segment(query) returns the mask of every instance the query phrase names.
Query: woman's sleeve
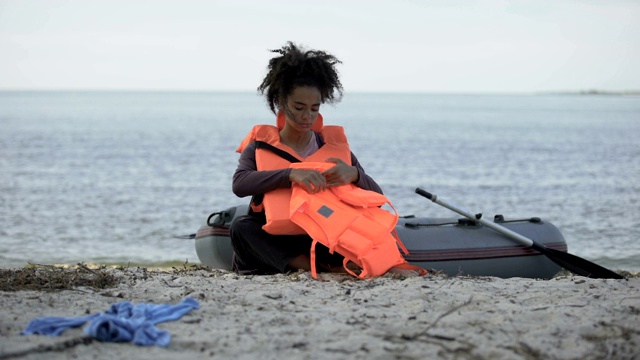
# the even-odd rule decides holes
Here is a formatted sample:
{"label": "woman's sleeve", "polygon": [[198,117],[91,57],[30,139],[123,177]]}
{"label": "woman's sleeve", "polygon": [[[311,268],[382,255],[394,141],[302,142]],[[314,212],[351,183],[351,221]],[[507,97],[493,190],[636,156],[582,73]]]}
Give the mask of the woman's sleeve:
{"label": "woman's sleeve", "polygon": [[[234,193],[239,197],[254,196],[252,195],[263,194],[278,188],[291,187],[291,183],[289,177],[291,170],[288,168],[280,170],[258,171],[255,158],[255,144],[249,144],[241,154],[239,159],[238,166],[233,176],[232,189]],[[354,184],[360,188],[377,192],[382,194],[382,190],[378,184],[365,172],[355,155],[351,152],[351,163],[358,171],[359,178]]]}
{"label": "woman's sleeve", "polygon": [[277,188],[290,187],[289,175],[291,170],[288,168],[280,170],[258,171],[255,158],[255,144],[249,144],[240,155],[238,166],[233,176],[232,189],[234,193],[239,197],[243,197],[266,193]]}
{"label": "woman's sleeve", "polygon": [[355,166],[358,171],[359,178],[354,184],[362,189],[374,191],[383,194],[381,187],[368,175],[365,172],[355,155],[351,152],[351,160],[352,166]]}

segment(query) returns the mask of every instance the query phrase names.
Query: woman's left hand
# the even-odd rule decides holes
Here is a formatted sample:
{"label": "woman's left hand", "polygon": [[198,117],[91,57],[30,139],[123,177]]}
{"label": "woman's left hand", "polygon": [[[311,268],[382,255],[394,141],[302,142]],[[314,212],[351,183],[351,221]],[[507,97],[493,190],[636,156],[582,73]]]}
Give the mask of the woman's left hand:
{"label": "woman's left hand", "polygon": [[339,186],[348,184],[357,181],[359,176],[357,168],[349,165],[340,159],[338,158],[330,158],[325,161],[336,163],[337,165],[321,173],[326,178],[327,186]]}

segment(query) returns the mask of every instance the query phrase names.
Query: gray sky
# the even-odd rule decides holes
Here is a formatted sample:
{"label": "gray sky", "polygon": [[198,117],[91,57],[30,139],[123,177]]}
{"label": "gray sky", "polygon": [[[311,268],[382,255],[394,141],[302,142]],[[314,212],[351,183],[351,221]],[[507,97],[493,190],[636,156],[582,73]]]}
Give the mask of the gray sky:
{"label": "gray sky", "polygon": [[640,90],[640,0],[524,0],[520,1],[460,0],[423,1],[413,0],[333,0],[313,1],[259,0],[200,1],[190,0],[123,1],[117,0],[0,0],[0,89],[136,89],[159,90],[255,90],[261,81],[271,54],[266,50],[280,47],[288,40],[314,48],[331,52],[344,62],[339,68],[346,91],[427,92],[525,92],[597,89],[606,90]]}

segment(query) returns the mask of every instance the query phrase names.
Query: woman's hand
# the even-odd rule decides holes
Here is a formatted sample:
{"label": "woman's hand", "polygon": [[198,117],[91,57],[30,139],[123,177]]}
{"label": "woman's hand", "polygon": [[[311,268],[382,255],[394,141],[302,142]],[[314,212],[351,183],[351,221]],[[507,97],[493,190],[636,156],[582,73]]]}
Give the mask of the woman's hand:
{"label": "woman's hand", "polygon": [[300,169],[291,169],[289,180],[293,182],[297,183],[301,185],[310,193],[314,193],[326,190],[327,186],[327,181],[323,175],[323,174],[318,171],[314,170]]}
{"label": "woman's hand", "polygon": [[358,181],[359,174],[357,168],[353,166],[347,164],[339,158],[330,158],[325,161],[336,163],[336,166],[322,172],[322,174],[326,180],[326,186],[332,187],[333,186],[339,186],[344,185]]}

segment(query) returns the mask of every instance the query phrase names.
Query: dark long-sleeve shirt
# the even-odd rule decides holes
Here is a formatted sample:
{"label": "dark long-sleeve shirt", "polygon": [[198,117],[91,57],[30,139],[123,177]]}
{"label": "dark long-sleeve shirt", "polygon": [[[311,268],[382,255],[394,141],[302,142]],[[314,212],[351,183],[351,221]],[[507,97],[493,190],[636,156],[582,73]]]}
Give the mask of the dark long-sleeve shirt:
{"label": "dark long-sleeve shirt", "polygon": [[[232,188],[233,192],[239,197],[243,197],[264,194],[278,188],[282,188],[291,187],[289,176],[292,169],[288,168],[279,170],[257,171],[255,154],[256,148],[255,143],[251,143],[245,148],[240,157],[238,166],[234,174]],[[381,188],[371,177],[367,175],[354,154],[351,152],[351,165],[356,167],[358,171],[358,179],[354,184],[362,189],[374,191],[382,194]],[[320,147],[324,144],[322,139],[319,135],[317,138]]]}

